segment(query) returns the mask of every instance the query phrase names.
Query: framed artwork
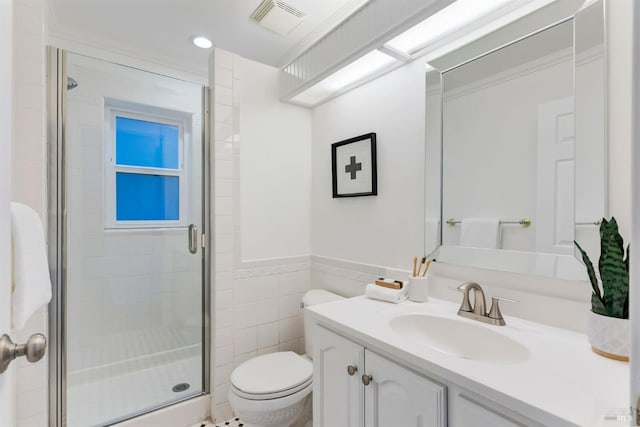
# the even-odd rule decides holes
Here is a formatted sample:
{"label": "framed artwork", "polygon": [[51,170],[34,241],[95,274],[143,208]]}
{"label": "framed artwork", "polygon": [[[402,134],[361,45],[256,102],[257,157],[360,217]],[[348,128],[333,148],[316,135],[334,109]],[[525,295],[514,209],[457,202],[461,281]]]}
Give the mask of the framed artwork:
{"label": "framed artwork", "polygon": [[332,178],[333,198],[377,195],[376,137],[376,133],[369,133],[331,144],[332,162]]}

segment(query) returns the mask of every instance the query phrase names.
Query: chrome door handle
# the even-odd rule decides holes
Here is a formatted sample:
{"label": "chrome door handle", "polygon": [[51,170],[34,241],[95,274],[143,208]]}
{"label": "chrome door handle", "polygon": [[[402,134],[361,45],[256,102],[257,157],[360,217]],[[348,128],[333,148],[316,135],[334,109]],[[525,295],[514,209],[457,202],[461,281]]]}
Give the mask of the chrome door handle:
{"label": "chrome door handle", "polygon": [[20,345],[13,343],[9,336],[5,334],[0,337],[0,374],[6,370],[11,362],[18,357],[25,356],[29,362],[34,363],[42,359],[45,353],[47,343],[46,338],[43,334],[35,334],[30,337],[25,344]]}
{"label": "chrome door handle", "polygon": [[194,224],[190,224],[188,228],[188,238],[189,240],[188,245],[189,251],[192,255],[197,253],[198,246],[198,233],[197,226]]}

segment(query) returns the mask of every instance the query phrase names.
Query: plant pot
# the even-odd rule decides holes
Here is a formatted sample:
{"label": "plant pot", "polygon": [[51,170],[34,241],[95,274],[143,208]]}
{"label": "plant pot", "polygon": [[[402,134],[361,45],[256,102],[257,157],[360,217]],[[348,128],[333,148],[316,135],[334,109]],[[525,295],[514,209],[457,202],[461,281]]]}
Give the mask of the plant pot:
{"label": "plant pot", "polygon": [[594,352],[602,356],[621,361],[629,361],[630,345],[630,320],[600,315],[590,311],[588,317],[588,335],[590,343]]}

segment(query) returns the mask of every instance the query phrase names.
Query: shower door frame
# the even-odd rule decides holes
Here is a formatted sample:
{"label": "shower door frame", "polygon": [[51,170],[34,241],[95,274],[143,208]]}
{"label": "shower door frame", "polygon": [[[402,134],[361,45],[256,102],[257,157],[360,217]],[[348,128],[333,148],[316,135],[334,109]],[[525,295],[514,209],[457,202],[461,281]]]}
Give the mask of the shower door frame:
{"label": "shower door frame", "polygon": [[[47,46],[47,162],[48,256],[53,289],[49,312],[49,427],[66,427],[67,390],[66,377],[66,311],[64,307],[66,295],[66,241],[63,236],[66,230],[65,169],[65,138],[67,86],[67,51],[59,48]],[[210,89],[206,86],[186,81],[202,86],[202,151],[201,155],[202,171],[202,227],[200,243],[202,272],[201,277],[203,326],[202,331],[202,379],[203,391],[198,394],[130,414],[108,425],[114,425],[180,403],[199,398],[210,393],[211,327],[211,278],[212,240],[213,236],[210,211],[211,205],[211,183],[210,110]],[[157,74],[147,70],[139,71]],[[110,61],[94,58],[106,62]],[[122,64],[116,64],[130,68]]]}

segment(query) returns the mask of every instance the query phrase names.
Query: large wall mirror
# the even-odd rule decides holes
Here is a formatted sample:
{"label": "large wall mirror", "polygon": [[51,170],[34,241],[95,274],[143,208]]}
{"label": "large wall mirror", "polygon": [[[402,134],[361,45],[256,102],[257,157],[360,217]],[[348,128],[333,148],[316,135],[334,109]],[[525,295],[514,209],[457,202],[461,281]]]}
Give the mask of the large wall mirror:
{"label": "large wall mirror", "polygon": [[[604,2],[600,0],[588,4],[566,17],[541,26],[537,29],[480,53],[477,47],[463,47],[450,56],[466,59],[452,66],[446,66],[447,60],[434,60],[434,70],[427,73],[427,165],[427,191],[425,217],[425,251],[429,253],[440,245],[433,255],[440,262],[541,276],[575,280],[587,279],[585,269],[575,257],[574,239],[597,259],[599,242],[598,223],[607,213],[606,153],[607,149]],[[516,35],[520,23],[524,31],[532,25],[531,19],[514,23],[508,31]],[[441,198],[434,197],[436,188],[441,188]]]}

